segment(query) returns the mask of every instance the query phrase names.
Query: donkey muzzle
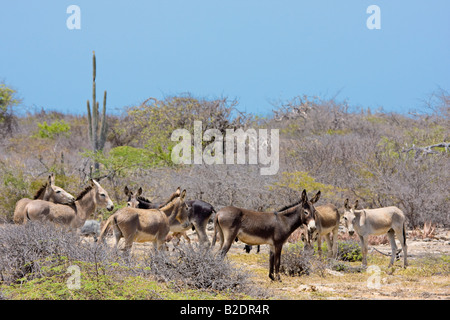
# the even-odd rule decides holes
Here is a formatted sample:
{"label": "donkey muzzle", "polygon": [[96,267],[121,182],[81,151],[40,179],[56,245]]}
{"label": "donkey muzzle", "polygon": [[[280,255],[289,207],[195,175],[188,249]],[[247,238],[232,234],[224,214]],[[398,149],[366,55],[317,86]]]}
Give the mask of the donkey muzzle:
{"label": "donkey muzzle", "polygon": [[312,220],[308,223],[307,228],[308,232],[312,235],[316,229],[316,225],[314,220]]}
{"label": "donkey muzzle", "polygon": [[189,221],[187,221],[182,224],[182,228],[185,229],[189,228],[191,224]]}

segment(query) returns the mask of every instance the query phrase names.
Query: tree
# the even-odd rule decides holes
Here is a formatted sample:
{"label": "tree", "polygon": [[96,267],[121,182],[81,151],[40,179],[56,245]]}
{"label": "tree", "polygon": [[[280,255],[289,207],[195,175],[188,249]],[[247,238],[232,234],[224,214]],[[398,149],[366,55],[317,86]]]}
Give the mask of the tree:
{"label": "tree", "polygon": [[13,127],[15,123],[12,110],[12,107],[18,105],[20,101],[15,97],[16,91],[8,87],[4,84],[0,83],[0,134],[3,136],[7,134],[11,134]]}

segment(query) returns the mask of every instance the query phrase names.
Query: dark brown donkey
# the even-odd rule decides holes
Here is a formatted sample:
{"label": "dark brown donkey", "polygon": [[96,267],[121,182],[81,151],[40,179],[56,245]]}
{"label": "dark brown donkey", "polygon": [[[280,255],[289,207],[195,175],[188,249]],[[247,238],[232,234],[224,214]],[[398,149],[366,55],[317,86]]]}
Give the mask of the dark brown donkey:
{"label": "dark brown donkey", "polygon": [[239,208],[232,206],[225,207],[218,211],[214,220],[215,230],[212,244],[214,247],[217,231],[221,241],[220,254],[224,257],[227,253],[236,237],[241,241],[250,245],[269,244],[270,248],[270,262],[269,277],[273,280],[280,280],[279,272],[282,247],[290,235],[294,231],[301,225],[306,225],[310,228],[314,228],[314,217],[315,209],[313,204],[319,200],[320,196],[320,191],[309,201],[305,189],[301,195],[301,200],[297,203],[285,207],[275,212],[261,212]]}

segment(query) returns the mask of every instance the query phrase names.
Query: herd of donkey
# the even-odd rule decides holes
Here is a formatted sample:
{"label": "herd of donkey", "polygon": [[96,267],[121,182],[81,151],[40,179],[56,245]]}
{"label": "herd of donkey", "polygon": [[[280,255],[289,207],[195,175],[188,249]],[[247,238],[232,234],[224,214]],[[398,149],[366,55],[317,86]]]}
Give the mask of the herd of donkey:
{"label": "herd of donkey", "polygon": [[[333,204],[327,204],[315,207],[314,204],[320,199],[320,190],[310,200],[304,189],[299,201],[274,212],[263,212],[231,206],[227,206],[216,212],[212,205],[201,200],[186,200],[186,190],[177,189],[167,200],[160,203],[153,203],[142,196],[142,187],[135,194],[126,187],[124,191],[128,198],[127,205],[110,216],[101,229],[99,240],[103,241],[109,228],[112,227],[116,246],[123,236],[125,243],[124,249],[128,251],[134,242],[152,242],[158,250],[164,248],[169,231],[178,236],[190,228],[195,228],[200,244],[214,247],[218,235],[220,242],[220,247],[217,253],[225,257],[235,239],[250,245],[268,244],[270,248],[270,258],[269,277],[273,280],[280,280],[279,270],[282,247],[292,233],[299,227],[307,229],[308,241],[317,241],[319,251],[321,247],[321,238],[325,237],[329,249],[327,254],[334,259],[337,255],[337,238],[340,221],[343,216],[344,224],[351,236],[355,231],[360,237],[363,258],[362,265],[367,266],[368,236],[387,234],[392,248],[390,267],[398,253],[403,249],[403,267],[407,267],[407,249],[405,233],[405,214],[395,206],[373,209],[357,209],[358,201],[352,206],[345,200],[342,217]],[[89,217],[99,208],[105,208],[110,211],[114,209],[114,205],[107,192],[97,181],[90,179],[89,184],[76,198],[55,184],[53,173],[48,180],[36,194],[34,199],[23,198],[16,203],[14,214],[14,222],[18,224],[26,223],[31,220],[48,221],[75,229],[82,228]],[[206,232],[207,223],[211,217],[214,221],[214,235],[211,245]],[[402,249],[397,251],[395,235],[399,238]]]}

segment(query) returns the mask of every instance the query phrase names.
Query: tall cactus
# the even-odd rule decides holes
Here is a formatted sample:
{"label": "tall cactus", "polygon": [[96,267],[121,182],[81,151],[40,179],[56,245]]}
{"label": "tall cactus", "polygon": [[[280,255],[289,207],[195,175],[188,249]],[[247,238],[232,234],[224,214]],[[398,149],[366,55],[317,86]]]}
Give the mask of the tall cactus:
{"label": "tall cactus", "polygon": [[[93,87],[92,98],[93,96],[92,105],[92,113],[91,110],[90,102],[88,99],[87,102],[88,124],[89,126],[89,137],[92,144],[93,149],[95,153],[100,150],[103,150],[105,143],[106,139],[106,135],[108,127],[106,119],[106,102],[107,94],[106,89],[104,93],[103,104],[103,108],[101,118],[99,124],[99,104],[96,100],[96,60],[95,51],[93,51]],[[95,170],[99,169],[98,161],[94,163]]]}

